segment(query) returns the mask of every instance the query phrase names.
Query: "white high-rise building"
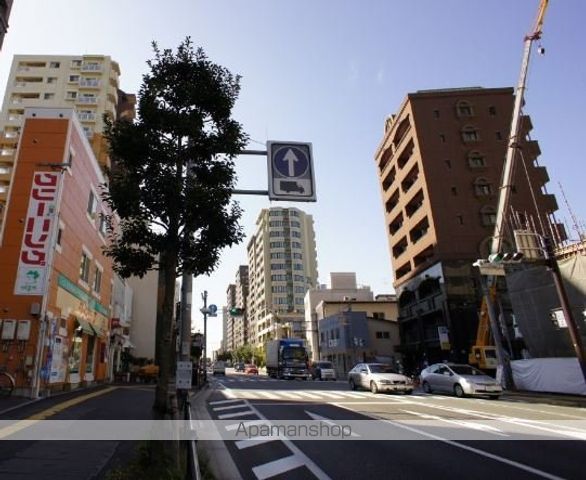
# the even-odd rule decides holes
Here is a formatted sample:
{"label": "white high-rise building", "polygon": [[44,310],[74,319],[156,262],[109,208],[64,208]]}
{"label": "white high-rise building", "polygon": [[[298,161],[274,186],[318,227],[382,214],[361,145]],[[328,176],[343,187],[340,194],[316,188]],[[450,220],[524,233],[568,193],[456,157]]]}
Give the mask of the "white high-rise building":
{"label": "white high-rise building", "polygon": [[304,318],[304,298],[307,291],[317,285],[317,257],[315,235],[312,216],[296,208],[277,208],[262,209],[256,222],[257,228],[248,245],[249,293],[247,305],[249,325],[248,339],[253,346],[261,346],[269,339],[285,337],[305,337]]}
{"label": "white high-rise building", "polygon": [[109,165],[107,146],[102,134],[104,126],[103,116],[106,114],[113,118],[124,116],[132,118],[134,114],[135,96],[126,94],[119,89],[120,67],[109,56],[99,55],[80,55],[76,56],[54,55],[16,55],[13,59],[0,116],[0,226],[12,176],[21,127],[24,120],[24,108],[29,107],[41,107],[74,108],[101,167]]}

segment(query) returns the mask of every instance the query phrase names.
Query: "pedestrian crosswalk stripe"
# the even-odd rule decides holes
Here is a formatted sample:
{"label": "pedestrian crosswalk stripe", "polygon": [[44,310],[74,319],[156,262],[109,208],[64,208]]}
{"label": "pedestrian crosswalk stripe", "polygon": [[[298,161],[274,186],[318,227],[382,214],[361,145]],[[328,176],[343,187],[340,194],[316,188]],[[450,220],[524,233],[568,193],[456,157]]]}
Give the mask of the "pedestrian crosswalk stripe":
{"label": "pedestrian crosswalk stripe", "polygon": [[262,396],[269,399],[274,400],[276,400],[280,398],[276,395],[272,393],[263,391],[258,391],[257,393]]}
{"label": "pedestrian crosswalk stripe", "polygon": [[314,393],[305,392],[297,391],[296,393],[299,395],[304,396],[308,398],[315,399],[319,399],[320,397]]}
{"label": "pedestrian crosswalk stripe", "polygon": [[230,410],[238,408],[241,408],[245,405],[241,404],[238,404],[236,405],[223,406],[217,407],[213,407],[213,411],[221,411]]}
{"label": "pedestrian crosswalk stripe", "polygon": [[289,398],[296,399],[300,399],[303,397],[300,397],[297,393],[293,393],[289,392],[281,391],[279,394]]}
{"label": "pedestrian crosswalk stripe", "polygon": [[259,480],[264,480],[268,478],[273,477],[303,466],[305,463],[303,459],[296,455],[291,455],[291,456],[279,459],[253,468],[253,472]]}
{"label": "pedestrian crosswalk stripe", "polygon": [[262,444],[278,440],[280,439],[276,437],[254,437],[249,439],[238,441],[235,442],[235,445],[239,450],[252,447]]}
{"label": "pedestrian crosswalk stripe", "polygon": [[255,414],[252,410],[248,409],[242,411],[228,414],[218,415],[218,419],[220,420],[225,419],[235,418],[239,417],[244,416]]}
{"label": "pedestrian crosswalk stripe", "polygon": [[343,398],[341,395],[328,392],[319,392],[321,395],[326,397],[335,399],[339,399]]}
{"label": "pedestrian crosswalk stripe", "polygon": [[237,402],[241,401],[238,399],[230,399],[228,400],[222,400],[209,402],[209,405],[219,405]]}

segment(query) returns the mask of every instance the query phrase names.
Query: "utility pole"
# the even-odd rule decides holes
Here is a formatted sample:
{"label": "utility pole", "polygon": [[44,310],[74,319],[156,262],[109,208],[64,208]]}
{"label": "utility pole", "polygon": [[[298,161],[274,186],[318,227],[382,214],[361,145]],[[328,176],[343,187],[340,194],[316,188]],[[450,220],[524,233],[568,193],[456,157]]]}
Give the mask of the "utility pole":
{"label": "utility pole", "polygon": [[202,354],[203,358],[204,368],[203,378],[205,384],[207,381],[207,314],[208,316],[207,301],[208,293],[206,289],[202,295],[202,297],[204,304],[203,308],[201,310],[203,314],[204,320],[204,333]]}
{"label": "utility pole", "polygon": [[193,280],[191,273],[183,273],[182,277],[181,300],[181,313],[180,318],[181,322],[180,329],[180,344],[179,359],[182,361],[190,361],[191,329],[192,290]]}

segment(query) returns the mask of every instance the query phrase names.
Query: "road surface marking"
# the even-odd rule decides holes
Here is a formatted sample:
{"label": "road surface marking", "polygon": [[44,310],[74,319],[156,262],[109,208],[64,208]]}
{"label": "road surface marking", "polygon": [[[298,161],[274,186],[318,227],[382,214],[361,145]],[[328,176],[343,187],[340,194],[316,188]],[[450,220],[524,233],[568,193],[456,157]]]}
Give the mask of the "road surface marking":
{"label": "road surface marking", "polygon": [[281,391],[278,392],[279,395],[294,399],[303,399],[298,394],[289,392]]}
{"label": "road surface marking", "polygon": [[237,399],[235,395],[231,389],[226,388],[220,392],[229,399],[237,400],[235,399]]}
{"label": "road surface marking", "polygon": [[358,392],[337,392],[341,395],[352,398],[359,398],[361,399],[365,397]]}
{"label": "road surface marking", "polygon": [[253,467],[252,471],[259,480],[264,480],[284,473],[297,468],[304,466],[304,459],[296,455],[291,455],[291,456],[279,459],[259,466]]}
{"label": "road surface marking", "polygon": [[510,435],[504,433],[498,429],[494,427],[488,425],[480,424],[465,420],[449,419],[434,415],[425,414],[425,413],[411,411],[409,410],[401,409],[401,411],[421,418],[434,420],[457,425],[467,428],[471,428],[471,429],[506,437],[509,437]]}
{"label": "road surface marking", "polygon": [[264,391],[257,391],[258,395],[259,395],[272,400],[276,400],[280,398],[276,395],[272,393]]}
{"label": "road surface marking", "polygon": [[238,399],[231,399],[227,400],[223,400],[208,402],[210,406],[211,405],[221,405],[231,403],[240,402],[240,400]]}
{"label": "road surface marking", "polygon": [[[218,419],[220,420],[234,418],[251,415],[256,413],[249,409],[248,410],[244,410],[240,412],[238,412],[227,414],[218,415]],[[243,408],[246,405],[242,405]]]}
{"label": "road surface marking", "polygon": [[[339,426],[339,424],[327,417],[322,416],[314,413],[307,410],[303,411],[310,417],[314,420],[317,420],[322,422],[331,426]],[[354,437],[360,437],[360,435],[353,432],[351,432],[351,436]]]}
{"label": "road surface marking", "polygon": [[236,441],[235,444],[236,447],[241,450],[247,448],[253,447],[262,444],[274,441],[281,440],[277,437],[253,437],[246,440]]}
{"label": "road surface marking", "polygon": [[[281,440],[289,450],[298,458],[303,462],[301,463],[307,467],[318,480],[331,480],[331,478],[314,462],[307,456],[289,439],[284,438]],[[259,418],[269,422],[267,418],[257,409],[248,402],[246,402]],[[233,429],[237,429],[239,425],[235,425]]]}
{"label": "road surface marking", "polygon": [[236,405],[223,406],[217,407],[213,407],[213,411],[222,411],[234,409],[239,408],[241,408],[245,406],[242,404],[238,404]]}
{"label": "road surface marking", "polygon": [[336,399],[343,399],[343,397],[341,395],[328,392],[326,392],[320,391],[319,394],[326,397]]}
{"label": "road surface marking", "polygon": [[321,397],[320,396],[315,394],[316,393],[311,393],[299,391],[294,392],[299,395],[304,396],[308,398],[315,399],[321,399]]}
{"label": "road surface marking", "polygon": [[21,421],[7,427],[0,429],[0,439],[24,429],[40,421],[57,414],[62,411],[93,398],[109,393],[117,389],[119,387],[110,387],[98,391],[79,396],[57,404],[47,409],[28,417]]}

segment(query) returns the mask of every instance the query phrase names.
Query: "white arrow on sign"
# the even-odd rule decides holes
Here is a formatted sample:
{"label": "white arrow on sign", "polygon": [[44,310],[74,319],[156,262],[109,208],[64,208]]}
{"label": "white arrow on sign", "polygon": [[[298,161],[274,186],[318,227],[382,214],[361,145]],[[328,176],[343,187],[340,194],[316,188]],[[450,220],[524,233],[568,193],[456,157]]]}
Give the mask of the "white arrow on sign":
{"label": "white arrow on sign", "polygon": [[[317,420],[322,422],[331,426],[338,426],[338,424],[328,418],[314,413],[307,410],[303,411],[314,420]],[[360,435],[353,432],[351,434],[352,437],[360,437]]]}
{"label": "white arrow on sign", "polygon": [[286,154],[283,158],[284,161],[288,163],[288,170],[290,178],[295,176],[295,163],[299,161],[298,157],[295,154],[292,150],[293,149],[289,149]]}

